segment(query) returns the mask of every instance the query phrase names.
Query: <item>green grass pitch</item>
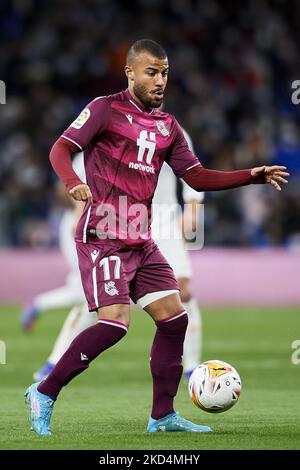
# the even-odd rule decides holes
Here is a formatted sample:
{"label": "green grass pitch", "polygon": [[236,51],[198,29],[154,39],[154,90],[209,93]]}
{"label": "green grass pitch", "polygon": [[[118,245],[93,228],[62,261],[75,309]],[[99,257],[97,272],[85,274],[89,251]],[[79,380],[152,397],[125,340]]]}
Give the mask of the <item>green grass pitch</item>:
{"label": "green grass pitch", "polygon": [[133,311],[131,324],[128,335],[117,345],[94,361],[88,370],[63,390],[55,406],[52,421],[52,436],[40,437],[30,432],[23,396],[24,390],[32,381],[32,374],[45,360],[67,311],[49,311],[40,319],[37,331],[28,336],[19,330],[18,308],[2,306],[0,310],[0,340],[5,341],[7,350],[7,365],[0,365],[0,449],[96,449],[100,450],[121,449],[165,450],[222,449],[300,449],[300,366],[291,364],[292,342],[300,337],[300,321],[299,308],[276,308],[272,309],[248,308],[203,309],[204,340],[203,359],[221,359],[234,365],[241,375],[243,387],[240,399],[234,408],[222,414],[212,415],[199,410],[193,405],[188,395],[187,387],[182,379],[176,402],[176,408],[185,418],[213,427],[214,433],[208,435],[181,433],[146,433],[146,425],[150,408],[152,387],[149,366],[149,354],[155,325],[143,311]]}

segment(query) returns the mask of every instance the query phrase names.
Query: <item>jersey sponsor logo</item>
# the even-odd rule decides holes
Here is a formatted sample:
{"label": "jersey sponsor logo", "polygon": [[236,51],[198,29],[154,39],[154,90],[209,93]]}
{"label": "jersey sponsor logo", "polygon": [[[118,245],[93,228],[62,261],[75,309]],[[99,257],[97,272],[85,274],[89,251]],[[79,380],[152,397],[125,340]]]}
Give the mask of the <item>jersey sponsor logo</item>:
{"label": "jersey sponsor logo", "polygon": [[126,117],[130,123],[131,125],[133,121],[133,117],[129,114],[126,114]]}
{"label": "jersey sponsor logo", "polygon": [[145,165],[141,163],[139,163],[129,162],[129,168],[137,170],[141,170],[141,171],[154,174],[155,172],[155,168],[152,166]]}
{"label": "jersey sponsor logo", "polygon": [[120,294],[119,293],[115,285],[115,283],[114,281],[110,281],[105,283],[105,291],[108,295],[112,296]]}
{"label": "jersey sponsor logo", "polygon": [[157,121],[156,124],[157,128],[161,134],[165,137],[169,136],[170,134],[163,121],[159,120],[161,121]]}
{"label": "jersey sponsor logo", "polygon": [[76,129],[79,129],[86,123],[90,116],[90,109],[86,108],[85,108],[71,125],[70,127],[72,127]]}
{"label": "jersey sponsor logo", "polygon": [[156,147],[156,137],[154,132],[149,132],[148,136],[148,131],[144,130],[142,130],[139,135],[138,139],[137,140],[137,145],[139,149],[137,160],[140,162],[142,162],[144,158],[145,152],[146,154],[146,162],[148,165],[151,164],[152,158],[153,158]]}
{"label": "jersey sponsor logo", "polygon": [[[142,163],[129,162],[128,166],[132,169],[139,170],[149,173],[155,173],[155,168],[151,165],[152,159],[154,155],[156,147],[156,136],[154,132],[148,132],[147,130],[143,130],[139,132],[139,136],[137,139],[137,145],[138,149],[137,161]],[[144,164],[144,156],[146,160],[146,164]]]}

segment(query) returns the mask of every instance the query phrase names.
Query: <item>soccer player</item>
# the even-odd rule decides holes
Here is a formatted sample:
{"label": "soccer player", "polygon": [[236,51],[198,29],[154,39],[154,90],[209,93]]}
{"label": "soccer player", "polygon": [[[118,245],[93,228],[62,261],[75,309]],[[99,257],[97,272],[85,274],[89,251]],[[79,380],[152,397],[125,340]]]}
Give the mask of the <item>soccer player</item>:
{"label": "soccer player", "polygon": [[[229,172],[216,171],[202,167],[198,159],[189,149],[181,129],[173,116],[156,109],[162,104],[168,75],[168,58],[162,47],[153,41],[145,39],[134,42],[127,55],[125,70],[129,88],[116,94],[94,99],[55,143],[49,156],[54,169],[75,200],[87,201],[78,225],[75,238],[82,281],[89,308],[98,312],[98,323],[86,329],[76,337],[50,374],[43,382],[33,384],[25,391],[25,399],[29,406],[32,430],[41,435],[50,434],[50,422],[53,406],[61,390],[76,376],[88,368],[90,363],[102,352],[117,343],[127,334],[130,318],[130,298],[141,306],[152,318],[157,326],[151,351],[150,364],[153,382],[153,401],[147,429],[150,432],[164,431],[211,432],[209,427],[187,421],[174,411],[174,402],[182,372],[182,352],[188,318],[180,300],[178,285],[173,272],[151,237],[150,229],[151,203],[162,162],[167,162],[175,174],[197,191],[218,190],[256,183],[268,183],[280,190],[279,182],[286,183],[288,174],[283,166],[261,167]],[[87,185],[81,181],[72,168],[72,155],[80,150],[84,151]]]}
{"label": "soccer player", "polygon": [[[178,223],[177,198],[176,178],[169,165],[165,162],[161,169],[157,185],[152,202],[152,222],[151,229],[152,237],[156,243],[159,249],[173,270],[180,289],[180,298],[184,308],[188,314],[188,325],[185,338],[183,352],[183,369],[187,382],[193,370],[201,363],[202,335],[202,324],[201,313],[196,300],[192,295],[190,284],[192,273],[191,265],[183,235]],[[195,230],[197,205],[203,201],[204,196],[203,192],[197,192],[194,190],[183,181],[183,200],[185,204],[182,217],[187,229]],[[193,153],[193,147],[191,139],[187,132],[182,128],[183,133],[189,148]]]}
{"label": "soccer player", "polygon": [[[153,200],[152,211],[152,223],[151,227],[152,235],[161,252],[173,270],[180,289],[180,296],[183,306],[188,313],[189,320],[184,343],[183,356],[183,369],[187,382],[194,368],[200,363],[202,344],[202,325],[201,314],[196,299],[191,296],[190,279],[192,274],[190,262],[178,221],[179,217],[178,210],[176,184],[176,178],[170,167],[164,162],[159,177]],[[34,380],[39,381],[47,377],[75,337],[86,328],[96,323],[95,312],[88,312],[87,304],[83,302],[74,306],[69,313],[47,360],[39,370],[35,372],[33,376]],[[197,204],[203,201],[203,193],[194,191],[183,181],[183,198],[188,207],[191,205],[193,209],[197,209]],[[82,151],[73,159],[73,168],[82,181],[86,182]],[[75,243],[70,238],[74,220],[68,231],[64,231],[66,238],[63,244],[68,245],[70,253]],[[183,133],[189,147],[193,152],[193,147],[191,139],[187,132],[183,128]],[[194,213],[185,209],[182,217],[185,218]],[[76,201],[75,216],[78,221],[76,213],[82,210],[76,206],[83,204]],[[194,220],[189,220],[188,226],[192,228]]]}

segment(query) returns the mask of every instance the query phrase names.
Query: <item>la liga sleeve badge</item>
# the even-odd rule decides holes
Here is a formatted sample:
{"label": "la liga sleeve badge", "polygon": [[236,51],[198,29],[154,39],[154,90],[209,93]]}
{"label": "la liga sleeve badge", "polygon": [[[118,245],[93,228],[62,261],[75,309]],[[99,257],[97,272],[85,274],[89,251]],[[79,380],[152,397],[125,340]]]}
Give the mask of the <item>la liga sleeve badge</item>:
{"label": "la liga sleeve badge", "polygon": [[80,129],[87,121],[89,118],[91,113],[90,110],[91,109],[85,108],[79,115],[72,123],[70,127],[72,127],[76,129]]}

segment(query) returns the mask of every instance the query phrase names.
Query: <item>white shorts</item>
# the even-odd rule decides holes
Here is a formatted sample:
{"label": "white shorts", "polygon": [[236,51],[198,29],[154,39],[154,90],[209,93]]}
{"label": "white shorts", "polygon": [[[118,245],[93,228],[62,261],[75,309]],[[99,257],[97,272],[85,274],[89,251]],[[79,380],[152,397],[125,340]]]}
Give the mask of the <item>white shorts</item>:
{"label": "white shorts", "polygon": [[173,238],[168,240],[164,239],[159,240],[155,239],[155,242],[163,255],[173,270],[176,278],[191,278],[192,274],[191,265],[188,252],[186,249],[183,239],[177,239]]}

